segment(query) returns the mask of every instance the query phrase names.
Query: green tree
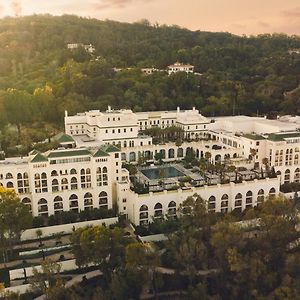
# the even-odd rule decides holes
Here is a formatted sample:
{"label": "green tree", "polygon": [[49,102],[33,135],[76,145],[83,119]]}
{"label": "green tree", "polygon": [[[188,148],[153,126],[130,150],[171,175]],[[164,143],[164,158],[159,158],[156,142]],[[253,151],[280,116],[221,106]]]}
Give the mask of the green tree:
{"label": "green tree", "polygon": [[57,295],[60,291],[64,289],[64,284],[62,279],[59,274],[61,269],[61,264],[54,262],[50,260],[46,260],[41,263],[41,270],[36,269],[38,268],[33,268],[33,277],[31,281],[31,286],[34,291],[42,292],[46,297],[46,299],[52,300],[57,299]]}
{"label": "green tree", "polygon": [[20,202],[20,200],[17,196],[14,191],[10,190],[6,190],[0,187],[0,196],[1,200],[0,205],[0,220],[1,218],[0,227],[0,232],[2,235],[2,240],[4,240],[7,235],[10,250],[11,254],[12,252],[13,243],[20,239],[21,233],[26,229],[31,227],[32,221],[32,216],[29,211],[27,206]]}
{"label": "green tree", "polygon": [[72,251],[75,257],[77,266],[85,266],[93,262],[104,274],[107,283],[109,283],[113,271],[121,265],[124,260],[124,248],[128,241],[125,237],[123,229],[116,227],[113,230],[104,226],[94,226],[87,228],[80,228],[73,232],[70,240],[73,246]]}

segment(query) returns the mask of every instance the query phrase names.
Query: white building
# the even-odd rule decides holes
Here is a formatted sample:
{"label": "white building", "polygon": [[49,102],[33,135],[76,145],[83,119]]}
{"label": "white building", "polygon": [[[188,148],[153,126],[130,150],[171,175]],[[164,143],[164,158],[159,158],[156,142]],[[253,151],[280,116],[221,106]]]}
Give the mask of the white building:
{"label": "white building", "polygon": [[194,107],[192,110],[181,110],[178,107],[176,111],[167,111],[139,112],[135,113],[128,109],[113,110],[109,106],[107,111],[103,112],[96,110],[78,114],[74,116],[68,116],[67,111],[65,115],[65,132],[73,137],[77,141],[78,145],[82,145],[86,142],[95,140],[99,143],[108,143],[118,145],[125,148],[128,147],[152,145],[152,138],[141,135],[140,131],[154,127],[167,128],[167,127],[176,126],[183,129],[187,138],[196,138],[203,137],[207,131],[210,121],[199,113]]}
{"label": "white building", "polygon": [[167,69],[169,75],[179,72],[192,73],[194,72],[194,66],[189,64],[185,64],[177,62],[173,64],[168,66]]}
{"label": "white building", "polygon": [[267,178],[262,180],[244,181],[238,184],[232,182],[228,184],[220,184],[208,186],[207,185],[198,188],[194,187],[182,190],[182,189],[159,192],[144,194],[138,194],[133,192],[126,183],[118,183],[118,202],[119,212],[124,214],[136,225],[144,225],[149,223],[154,218],[161,218],[162,215],[175,216],[178,208],[181,203],[189,197],[198,194],[204,199],[208,201],[208,208],[210,211],[226,213],[235,209],[240,211],[246,208],[255,206],[261,203],[268,197],[278,195],[279,191],[279,182],[277,178]]}
{"label": "white building", "polygon": [[45,216],[56,214],[64,210],[79,211],[94,208],[112,208],[114,199],[116,199],[116,182],[128,180],[128,172],[121,169],[121,161],[119,151],[115,146],[104,146],[95,150],[90,150],[85,148],[67,149],[61,149],[50,151],[44,154],[34,151],[27,157],[21,158],[10,158],[0,161],[0,185],[10,189],[14,189],[18,194],[22,202],[28,205],[34,216],[40,215]]}
{"label": "white building", "polygon": [[75,43],[74,43],[68,43],[67,46],[68,49],[71,50],[77,49],[81,47],[85,49],[87,52],[91,53],[91,54],[95,52],[96,49],[95,48],[92,44]]}
{"label": "white building", "polygon": [[[34,216],[56,214],[63,210],[72,210],[76,211],[100,207],[111,208],[115,204],[118,208],[119,213],[123,214],[136,224],[144,224],[165,213],[174,214],[179,205],[188,197],[197,193],[208,201],[208,209],[218,212],[226,212],[234,209],[241,210],[258,204],[269,195],[278,195],[280,184],[300,181],[300,167],[299,162],[300,136],[298,119],[289,117],[273,120],[242,116],[208,119],[201,115],[197,109],[135,113],[130,110],[113,110],[109,107],[106,112],[91,111],[71,116],[65,115],[65,129],[67,134],[55,136],[60,145],[68,149],[53,150],[43,154],[34,151],[26,158],[10,158],[0,161],[0,185],[9,188],[14,188],[23,202],[29,206]],[[220,183],[216,179],[197,187],[188,187],[143,194],[137,194],[131,189],[128,171],[122,168],[122,162],[136,163],[141,156],[150,163],[154,163],[155,154],[160,153],[165,162],[179,161],[192,150],[197,158],[205,158],[208,151],[212,163],[220,162],[241,167],[245,167],[249,170],[254,168],[263,174],[267,168],[274,168],[278,176],[274,178],[259,177],[252,178],[251,171],[243,171],[245,176],[238,182]],[[141,131],[153,127],[167,128],[171,126],[177,126],[183,129],[185,139],[180,145],[170,142],[154,145],[151,137],[140,135]],[[261,164],[264,158],[268,159],[268,165]],[[235,174],[228,174],[228,178],[234,178]]]}

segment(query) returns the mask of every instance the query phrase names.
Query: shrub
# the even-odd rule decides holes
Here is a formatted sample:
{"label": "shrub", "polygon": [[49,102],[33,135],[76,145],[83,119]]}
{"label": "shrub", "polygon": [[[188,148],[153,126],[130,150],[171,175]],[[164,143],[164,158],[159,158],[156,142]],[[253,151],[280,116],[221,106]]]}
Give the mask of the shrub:
{"label": "shrub", "polygon": [[36,217],[34,217],[32,223],[32,227],[34,228],[38,228],[44,226],[44,218],[40,216]]}

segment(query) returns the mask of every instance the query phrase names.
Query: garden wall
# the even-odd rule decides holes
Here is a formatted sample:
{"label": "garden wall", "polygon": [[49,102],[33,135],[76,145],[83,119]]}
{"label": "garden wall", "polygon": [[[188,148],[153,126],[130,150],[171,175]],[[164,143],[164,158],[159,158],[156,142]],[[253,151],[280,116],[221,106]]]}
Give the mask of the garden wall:
{"label": "garden wall", "polygon": [[[73,260],[68,260],[60,262],[59,262],[61,265],[61,272],[74,270],[78,268],[78,267],[75,262],[75,259],[71,259]],[[10,279],[11,280],[19,279],[24,278],[24,269],[22,268],[18,269],[12,270],[9,271]],[[29,277],[33,276],[33,270],[34,268],[38,270],[39,271],[43,270],[42,269],[41,265],[37,265],[39,266],[31,267],[27,267],[25,268],[27,277]]]}
{"label": "garden wall", "polygon": [[65,234],[72,233],[74,229],[90,226],[97,225],[102,225],[104,222],[106,226],[108,226],[114,224],[118,222],[118,217],[114,217],[112,218],[103,219],[97,220],[93,220],[89,221],[66,224],[51,226],[38,228],[34,228],[26,230],[22,233],[21,238],[22,241],[26,240],[30,240],[37,239],[36,233],[37,229],[39,229],[43,232],[42,237],[48,237],[58,233]]}

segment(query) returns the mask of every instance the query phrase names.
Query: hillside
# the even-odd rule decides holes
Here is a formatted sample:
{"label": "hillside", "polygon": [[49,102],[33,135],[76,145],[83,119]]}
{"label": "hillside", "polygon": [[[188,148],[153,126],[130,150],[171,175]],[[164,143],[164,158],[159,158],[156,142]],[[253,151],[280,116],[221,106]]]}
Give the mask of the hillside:
{"label": "hillside", "polygon": [[[32,140],[44,138],[46,130],[49,134],[62,125],[64,109],[68,110],[72,113],[89,109],[104,109],[109,103],[113,108],[129,107],[135,110],[158,110],[173,109],[180,105],[183,109],[195,106],[206,116],[236,114],[264,114],[274,110],[280,113],[300,113],[300,99],[294,91],[298,91],[300,82],[300,55],[296,53],[288,53],[290,49],[300,49],[300,37],[290,37],[282,34],[262,35],[255,37],[241,37],[226,33],[194,32],[174,26],[152,25],[145,21],[133,24],[105,21],[69,16],[55,17],[48,15],[0,19],[0,125],[3,129],[0,141],[3,149],[17,143],[30,145]],[[171,76],[161,73],[145,76],[140,72],[140,67],[150,67],[163,68],[176,61],[191,63],[202,76],[181,74]],[[67,43],[93,44],[96,50],[93,56],[81,48],[73,51],[67,49]],[[11,131],[7,133],[5,127],[8,123],[16,125],[20,135]],[[114,67],[122,68],[129,67],[133,69],[116,73],[111,69]],[[37,128],[41,129],[37,134]]]}

